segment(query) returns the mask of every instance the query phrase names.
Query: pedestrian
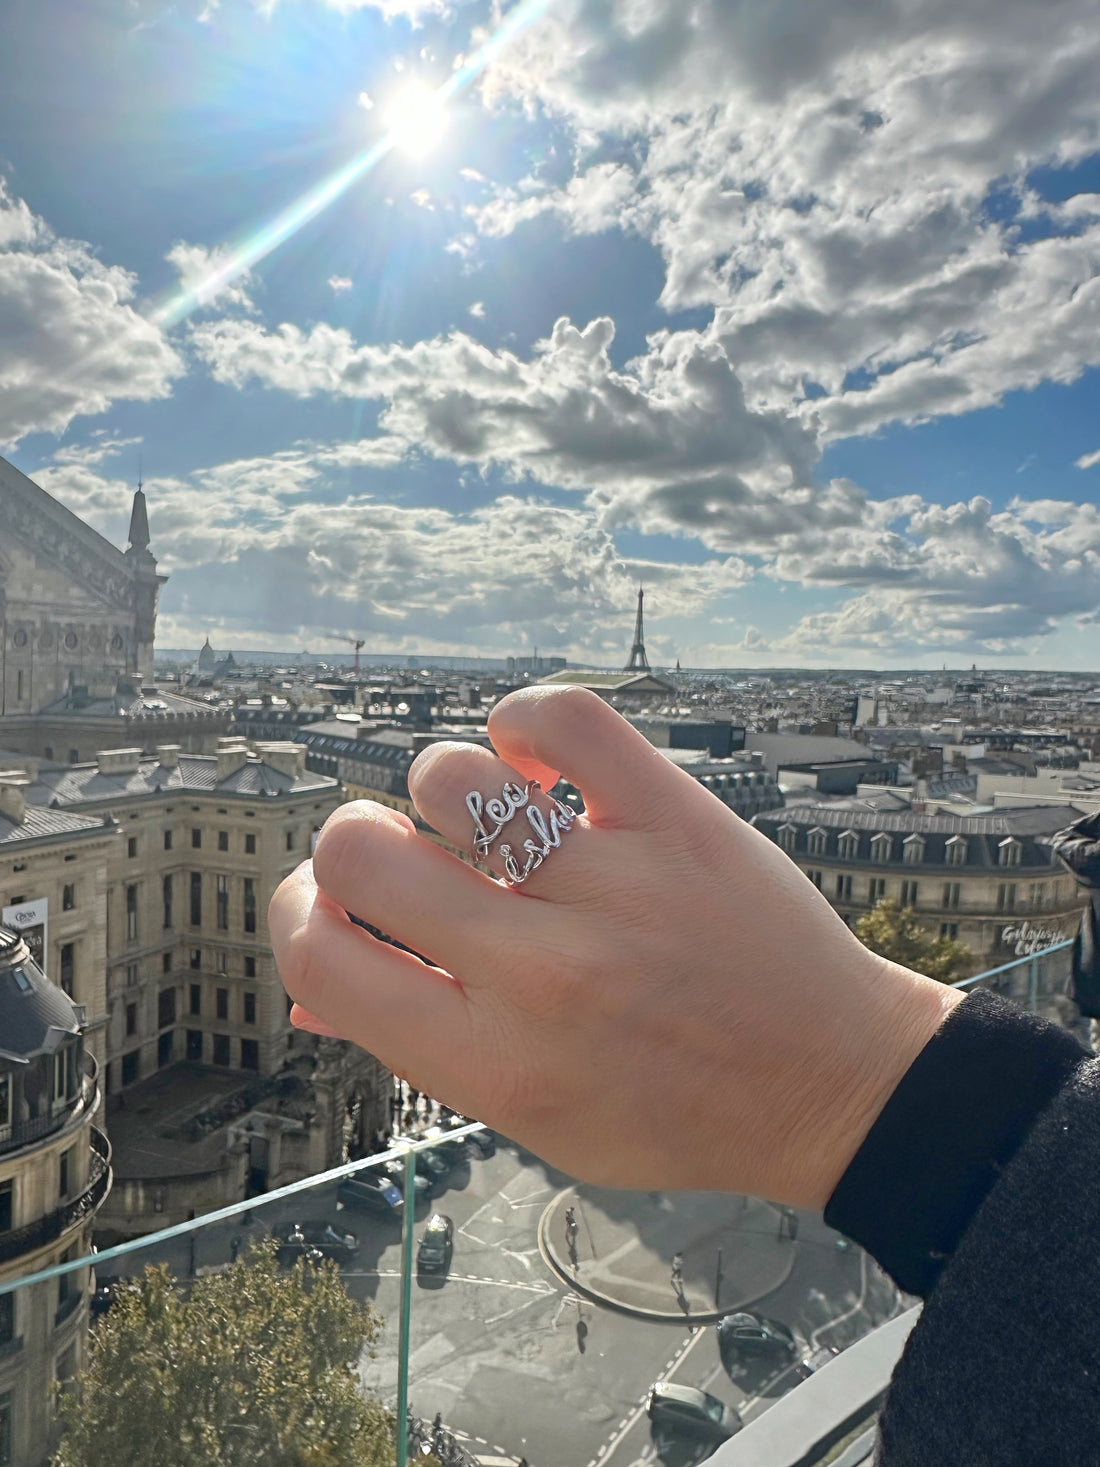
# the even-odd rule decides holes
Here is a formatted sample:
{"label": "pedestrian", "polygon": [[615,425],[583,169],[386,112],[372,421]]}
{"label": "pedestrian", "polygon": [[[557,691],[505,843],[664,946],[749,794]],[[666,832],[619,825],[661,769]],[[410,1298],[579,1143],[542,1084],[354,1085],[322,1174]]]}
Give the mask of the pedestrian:
{"label": "pedestrian", "polygon": [[671,1270],[671,1283],[674,1290],[677,1294],[683,1294],[683,1279],[682,1275],[683,1259],[682,1253],[678,1252],[673,1255]]}
{"label": "pedestrian", "polygon": [[575,1207],[571,1205],[566,1208],[565,1215],[565,1222],[567,1233],[575,1236],[578,1230],[578,1225],[576,1219]]}

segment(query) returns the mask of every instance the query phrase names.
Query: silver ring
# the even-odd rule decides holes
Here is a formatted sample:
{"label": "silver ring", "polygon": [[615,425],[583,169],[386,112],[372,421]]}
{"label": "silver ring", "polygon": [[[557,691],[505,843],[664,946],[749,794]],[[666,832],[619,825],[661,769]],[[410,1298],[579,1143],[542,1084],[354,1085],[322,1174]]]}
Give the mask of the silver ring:
{"label": "silver ring", "polygon": [[531,802],[531,793],[542,789],[537,780],[530,780],[522,787],[511,781],[505,783],[500,797],[484,800],[479,791],[471,791],[466,798],[466,805],[475,827],[472,850],[473,862],[480,865],[505,827],[519,811],[523,809],[534,836],[523,841],[522,856],[518,856],[511,844],[501,843],[500,853],[505,869],[505,878],[510,887],[522,884],[545,859],[550,851],[560,846],[562,835],[571,829],[577,813],[556,797],[550,796],[552,808],[548,813]]}

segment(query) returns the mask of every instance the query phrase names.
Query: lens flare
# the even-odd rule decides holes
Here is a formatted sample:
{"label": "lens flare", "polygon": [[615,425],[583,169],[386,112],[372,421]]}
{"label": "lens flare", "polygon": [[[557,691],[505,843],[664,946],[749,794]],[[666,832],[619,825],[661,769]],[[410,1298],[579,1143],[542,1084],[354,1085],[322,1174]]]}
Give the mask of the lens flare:
{"label": "lens flare", "polygon": [[221,256],[218,263],[201,281],[193,281],[187,289],[179,289],[153,312],[153,319],[164,328],[173,326],[216,297],[219,292],[248,271],[336,200],[396,148],[412,153],[422,147],[425,152],[438,141],[446,125],[446,103],[470,86],[507,44],[548,10],[553,0],[520,0],[481,47],[464,61],[438,89],[410,86],[393,99],[399,114],[392,119],[387,109],[387,134],[378,142],[346,163]]}

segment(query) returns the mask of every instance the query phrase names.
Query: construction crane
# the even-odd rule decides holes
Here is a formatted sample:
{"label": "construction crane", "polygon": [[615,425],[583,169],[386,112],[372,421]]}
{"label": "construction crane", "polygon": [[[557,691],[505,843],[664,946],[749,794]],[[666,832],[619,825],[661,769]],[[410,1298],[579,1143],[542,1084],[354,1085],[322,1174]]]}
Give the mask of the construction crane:
{"label": "construction crane", "polygon": [[365,644],[365,639],[359,639],[339,634],[332,634],[332,639],[337,640],[353,645],[354,649],[354,671],[356,678],[358,678],[360,669],[360,650]]}

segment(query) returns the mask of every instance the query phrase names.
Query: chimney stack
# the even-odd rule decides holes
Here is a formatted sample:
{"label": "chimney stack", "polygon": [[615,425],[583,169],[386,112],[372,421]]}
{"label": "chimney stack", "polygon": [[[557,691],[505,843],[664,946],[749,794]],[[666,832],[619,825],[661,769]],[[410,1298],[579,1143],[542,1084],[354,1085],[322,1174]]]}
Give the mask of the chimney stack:
{"label": "chimney stack", "polygon": [[290,741],[273,741],[256,744],[257,751],[264,763],[277,770],[293,780],[299,778],[305,773],[306,746]]}
{"label": "chimney stack", "polygon": [[156,753],[160,766],[166,769],[174,769],[179,767],[180,744],[166,744],[156,746]]}
{"label": "chimney stack", "polygon": [[247,763],[249,751],[247,741],[239,736],[227,736],[219,739],[217,749],[217,771],[216,778],[219,783],[233,775]]}
{"label": "chimney stack", "polygon": [[15,825],[21,825],[25,817],[26,799],[26,790],[32,782],[20,771],[6,771],[0,771],[0,814]]}

